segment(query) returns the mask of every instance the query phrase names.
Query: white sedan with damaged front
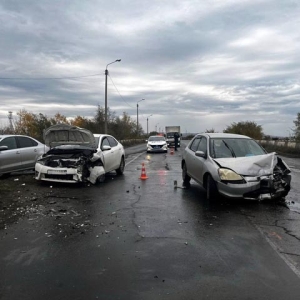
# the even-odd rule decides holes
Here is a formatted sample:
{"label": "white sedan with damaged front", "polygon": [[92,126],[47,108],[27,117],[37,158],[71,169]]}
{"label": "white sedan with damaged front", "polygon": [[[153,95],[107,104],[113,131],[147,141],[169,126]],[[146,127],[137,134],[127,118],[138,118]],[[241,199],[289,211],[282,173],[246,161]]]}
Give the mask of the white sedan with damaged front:
{"label": "white sedan with damaged front", "polygon": [[88,181],[94,184],[97,182],[103,182],[105,178],[105,174],[114,171],[119,175],[123,174],[125,166],[125,154],[124,147],[113,136],[105,134],[93,134],[88,130],[66,124],[58,124],[52,126],[45,130],[44,135],[45,144],[51,148],[48,152],[39,157],[35,165],[35,178],[38,180],[54,182],[64,182],[71,183],[84,182]]}

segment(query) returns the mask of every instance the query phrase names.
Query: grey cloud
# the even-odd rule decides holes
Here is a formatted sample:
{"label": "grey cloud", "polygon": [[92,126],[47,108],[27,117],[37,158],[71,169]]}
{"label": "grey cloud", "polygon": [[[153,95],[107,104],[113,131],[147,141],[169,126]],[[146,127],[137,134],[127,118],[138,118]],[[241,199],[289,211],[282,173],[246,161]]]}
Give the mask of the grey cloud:
{"label": "grey cloud", "polygon": [[[104,105],[104,70],[106,65],[120,57],[123,62],[108,69],[122,97],[109,80],[109,107],[120,115],[125,109],[134,119],[136,115],[136,102],[143,98],[148,99],[140,104],[141,122],[145,127],[145,118],[152,113],[151,122],[161,123],[172,122],[172,116],[176,116],[188,131],[195,132],[215,127],[222,128],[237,120],[243,120],[248,116],[262,123],[270,133],[286,132],[299,110],[299,39],[298,26],[299,4],[294,1],[222,1],[213,3],[209,1],[178,1],[171,3],[160,1],[73,1],[61,0],[58,4],[51,1],[10,1],[0,2],[0,77],[26,78],[57,77],[73,77],[99,73],[96,77],[61,80],[0,80],[0,115],[1,125],[7,118],[7,110],[18,111],[21,105],[30,104],[29,108],[36,113],[54,114],[64,104],[60,112],[68,116],[82,114],[92,116],[97,105]],[[261,30],[269,30],[273,37],[263,45],[255,40]],[[76,107],[86,102],[89,107],[84,109]],[[285,122],[278,123],[278,114],[285,118]],[[249,44],[238,44],[244,39],[249,39]],[[41,105],[49,103],[50,110]]]}

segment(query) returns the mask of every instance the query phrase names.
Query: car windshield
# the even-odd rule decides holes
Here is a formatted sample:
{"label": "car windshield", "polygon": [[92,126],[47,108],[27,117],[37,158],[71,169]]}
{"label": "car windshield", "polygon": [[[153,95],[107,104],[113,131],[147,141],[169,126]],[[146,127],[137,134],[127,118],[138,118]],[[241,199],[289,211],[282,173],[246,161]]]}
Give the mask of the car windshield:
{"label": "car windshield", "polygon": [[210,153],[211,157],[216,158],[240,157],[245,157],[250,156],[261,155],[266,154],[265,150],[255,141],[251,139],[233,138],[214,138],[210,140]]}
{"label": "car windshield", "polygon": [[165,141],[165,138],[161,136],[151,136],[153,137],[149,137],[148,141]]}

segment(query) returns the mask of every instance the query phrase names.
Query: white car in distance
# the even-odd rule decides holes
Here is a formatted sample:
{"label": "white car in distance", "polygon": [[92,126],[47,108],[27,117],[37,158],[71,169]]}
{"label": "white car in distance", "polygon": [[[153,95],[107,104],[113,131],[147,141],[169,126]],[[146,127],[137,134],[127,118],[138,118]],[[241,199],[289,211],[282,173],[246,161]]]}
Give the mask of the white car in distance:
{"label": "white car in distance", "polygon": [[148,153],[153,152],[163,152],[167,153],[168,149],[167,142],[164,136],[150,136],[147,141],[147,151]]}

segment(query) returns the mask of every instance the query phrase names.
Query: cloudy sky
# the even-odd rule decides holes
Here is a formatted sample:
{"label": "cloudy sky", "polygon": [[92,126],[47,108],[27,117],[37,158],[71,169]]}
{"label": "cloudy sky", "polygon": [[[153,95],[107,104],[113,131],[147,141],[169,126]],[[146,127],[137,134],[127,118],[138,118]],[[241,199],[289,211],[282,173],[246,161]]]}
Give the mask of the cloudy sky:
{"label": "cloudy sky", "polygon": [[0,0],[0,126],[8,124],[8,112],[12,110],[14,118],[21,109],[37,114],[41,113],[51,118],[58,112],[70,118],[77,116],[94,117],[97,105],[105,107],[105,70],[107,65],[117,59],[122,60],[108,66],[108,107],[119,116],[125,111],[135,120],[139,101],[139,122],[147,131],[147,116],[149,121],[149,131],[169,125],[181,125],[182,132],[201,132],[211,128],[221,131],[234,122],[253,121],[262,126],[264,133],[279,136],[287,136],[291,134],[297,114],[300,110],[300,28],[300,2],[295,0],[96,0]]}

